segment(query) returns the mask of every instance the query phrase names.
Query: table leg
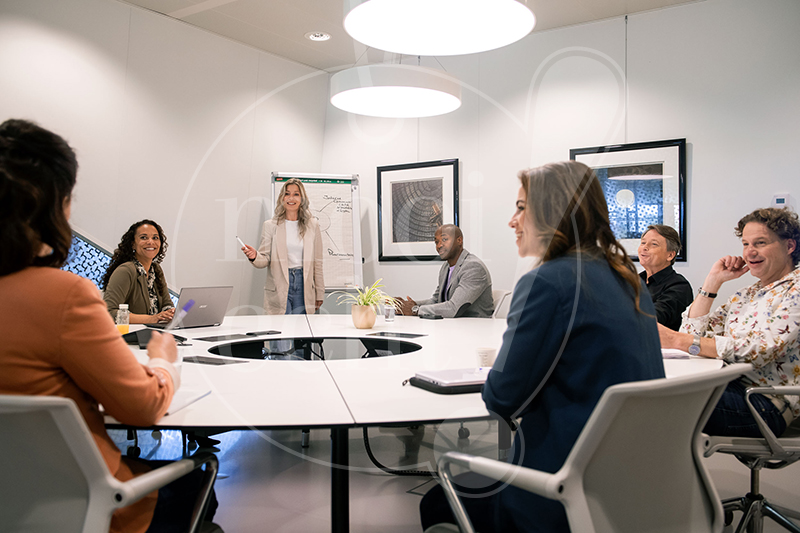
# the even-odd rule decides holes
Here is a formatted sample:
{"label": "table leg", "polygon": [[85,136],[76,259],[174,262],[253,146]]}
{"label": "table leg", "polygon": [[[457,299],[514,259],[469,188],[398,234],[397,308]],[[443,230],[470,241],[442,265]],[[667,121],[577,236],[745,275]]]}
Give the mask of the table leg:
{"label": "table leg", "polygon": [[333,533],[349,533],[349,430],[345,428],[332,428],[331,433],[332,440],[331,465],[331,528]]}

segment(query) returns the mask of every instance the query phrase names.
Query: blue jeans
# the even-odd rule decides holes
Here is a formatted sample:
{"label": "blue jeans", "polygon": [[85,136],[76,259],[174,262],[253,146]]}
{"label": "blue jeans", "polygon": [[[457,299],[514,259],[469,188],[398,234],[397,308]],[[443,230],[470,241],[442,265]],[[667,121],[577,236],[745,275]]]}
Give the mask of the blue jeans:
{"label": "blue jeans", "polygon": [[288,270],[289,278],[289,285],[286,308],[286,314],[305,314],[304,289],[303,272],[303,268],[293,268]]}
{"label": "blue jeans", "polygon": [[[761,433],[746,403],[745,396],[746,389],[751,385],[746,385],[740,380],[736,380],[729,383],[706,424],[704,432],[710,435],[747,437],[756,438],[761,437]],[[751,395],[751,401],[768,426],[776,436],[780,436],[786,429],[786,422],[781,412],[770,399],[762,395]]]}

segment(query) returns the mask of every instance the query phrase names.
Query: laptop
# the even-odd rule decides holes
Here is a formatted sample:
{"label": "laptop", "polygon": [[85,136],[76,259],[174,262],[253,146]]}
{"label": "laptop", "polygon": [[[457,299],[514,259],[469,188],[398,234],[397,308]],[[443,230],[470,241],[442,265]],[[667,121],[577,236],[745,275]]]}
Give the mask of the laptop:
{"label": "laptop", "polygon": [[[233,286],[220,286],[218,287],[194,287],[182,288],[176,308],[176,317],[179,310],[183,308],[190,299],[196,302],[186,315],[183,320],[175,329],[217,326],[222,323],[229,304]],[[172,322],[164,324],[148,324],[148,327],[153,327],[157,329],[163,329],[169,326]]]}

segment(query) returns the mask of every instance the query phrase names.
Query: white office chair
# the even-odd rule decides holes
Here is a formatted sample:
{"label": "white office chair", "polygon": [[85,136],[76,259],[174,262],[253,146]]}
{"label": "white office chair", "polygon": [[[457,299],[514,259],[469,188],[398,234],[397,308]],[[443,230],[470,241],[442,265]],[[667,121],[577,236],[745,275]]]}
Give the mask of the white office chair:
{"label": "white office chair", "polygon": [[747,403],[761,431],[763,438],[726,437],[713,436],[707,437],[705,456],[715,453],[724,453],[733,455],[750,469],[750,491],[745,496],[727,499],[722,501],[727,526],[732,522],[734,512],[743,512],[742,517],[735,532],[749,531],[760,533],[763,529],[764,517],[768,517],[787,530],[796,533],[800,533],[800,527],[789,519],[800,520],[800,513],[771,503],[760,493],[760,472],[762,468],[773,469],[783,468],[800,460],[800,421],[796,420],[778,439],[758,414],[750,399],[751,394],[767,394],[796,395],[800,394],[800,386],[783,386],[779,387],[753,387],[746,390]]}
{"label": "white office chair", "polygon": [[494,307],[493,318],[506,318],[508,313],[510,302],[511,291],[495,289],[493,289],[492,294]]}
{"label": "white office chair", "polygon": [[108,531],[113,512],[118,508],[130,505],[144,496],[206,464],[206,473],[202,490],[193,514],[190,532],[199,531],[218,468],[217,458],[211,454],[200,454],[168,464],[126,482],[119,481],[110,473],[83,418],[72,399],[55,397],[0,395],[0,442],[2,446],[0,457],[0,495],[0,530],[71,533],[94,533]]}
{"label": "white office chair", "polygon": [[[489,459],[449,451],[439,459],[439,471],[444,489],[462,532],[473,532],[472,526],[452,484],[450,466],[455,465],[560,502],[564,505],[571,530],[575,533],[720,532],[724,528],[722,507],[702,461],[702,429],[727,383],[751,369],[750,365],[740,364],[709,372],[682,377],[628,383],[612,386],[605,391],[561,469],[552,474]],[[455,531],[452,527],[433,526],[426,531]]]}

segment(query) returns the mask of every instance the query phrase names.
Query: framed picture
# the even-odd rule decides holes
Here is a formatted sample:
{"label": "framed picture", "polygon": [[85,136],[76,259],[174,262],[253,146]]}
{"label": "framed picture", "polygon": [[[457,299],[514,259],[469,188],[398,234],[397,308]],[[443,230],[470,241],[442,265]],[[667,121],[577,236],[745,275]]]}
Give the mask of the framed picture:
{"label": "framed picture", "polygon": [[444,224],[458,224],[458,159],[444,160],[377,167],[379,261],[424,261],[439,260],[434,243],[434,235],[437,228]]}
{"label": "framed picture", "polygon": [[686,139],[669,140],[575,149],[570,149],[570,159],[582,162],[594,169],[603,188],[608,206],[611,228],[632,259],[638,260],[637,250],[643,233],[650,224],[662,224],[674,227],[680,236],[681,250],[675,261],[686,262]]}

